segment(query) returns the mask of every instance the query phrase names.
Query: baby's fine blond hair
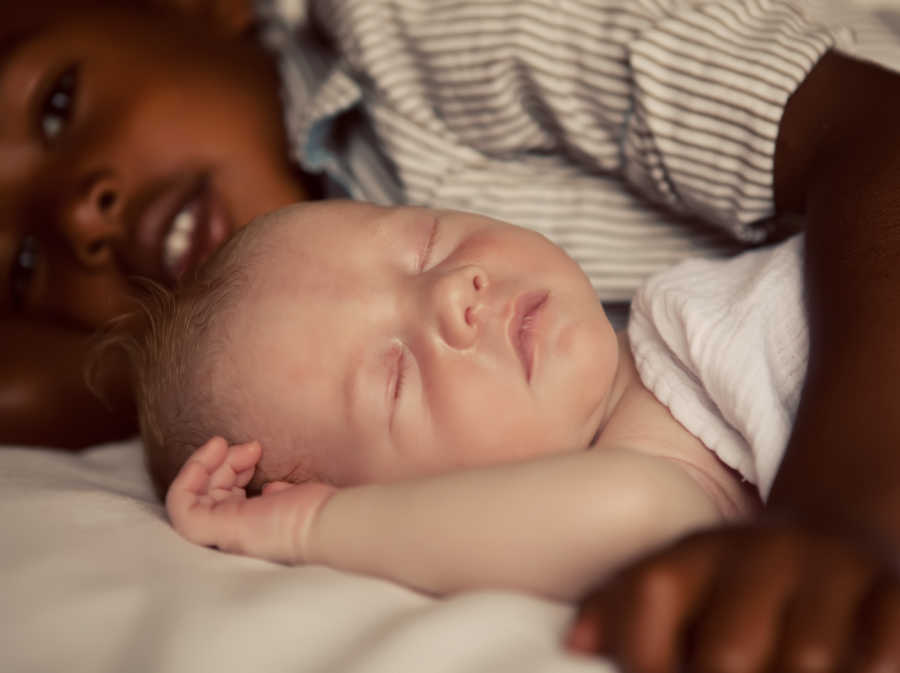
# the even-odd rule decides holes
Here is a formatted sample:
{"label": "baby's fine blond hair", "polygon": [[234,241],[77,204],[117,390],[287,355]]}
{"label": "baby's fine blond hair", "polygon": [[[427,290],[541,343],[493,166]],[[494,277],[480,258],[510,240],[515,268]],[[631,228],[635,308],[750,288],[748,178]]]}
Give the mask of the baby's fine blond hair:
{"label": "baby's fine blond hair", "polygon": [[141,310],[129,329],[112,329],[99,343],[97,351],[102,354],[118,348],[124,351],[130,363],[135,401],[146,464],[158,496],[162,499],[178,471],[194,451],[213,436],[223,436],[232,443],[248,440],[240,426],[240,387],[228,378],[232,365],[228,349],[230,314],[238,308],[249,284],[254,260],[263,254],[259,232],[266,224],[260,223],[240,230],[205,262],[189,281],[175,291],[150,283],[145,284],[146,291],[140,302]]}

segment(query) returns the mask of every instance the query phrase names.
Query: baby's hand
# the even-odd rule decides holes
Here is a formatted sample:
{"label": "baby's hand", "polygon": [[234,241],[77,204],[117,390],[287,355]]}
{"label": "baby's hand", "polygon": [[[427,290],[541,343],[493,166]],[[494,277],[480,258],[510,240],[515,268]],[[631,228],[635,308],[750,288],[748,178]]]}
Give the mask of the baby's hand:
{"label": "baby's hand", "polygon": [[261,448],[258,442],[229,446],[223,438],[215,437],[199,448],[181,469],[169,489],[166,499],[166,507],[173,526],[185,538],[198,544],[217,547],[224,551],[285,563],[298,563],[308,559],[306,543],[309,531],[323,505],[335,489],[325,484],[311,482],[298,485],[279,482],[268,483],[259,497],[247,498],[244,488],[252,477],[261,455]]}

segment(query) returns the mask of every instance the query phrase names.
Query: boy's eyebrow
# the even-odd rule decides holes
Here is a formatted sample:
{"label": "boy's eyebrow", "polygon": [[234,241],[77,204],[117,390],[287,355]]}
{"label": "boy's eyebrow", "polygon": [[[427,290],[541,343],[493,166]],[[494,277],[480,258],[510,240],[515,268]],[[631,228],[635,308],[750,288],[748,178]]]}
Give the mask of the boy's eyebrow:
{"label": "boy's eyebrow", "polygon": [[0,81],[4,80],[6,71],[18,52],[34,39],[36,38],[41,31],[40,27],[33,26],[23,29],[15,30],[8,34],[0,37]]}

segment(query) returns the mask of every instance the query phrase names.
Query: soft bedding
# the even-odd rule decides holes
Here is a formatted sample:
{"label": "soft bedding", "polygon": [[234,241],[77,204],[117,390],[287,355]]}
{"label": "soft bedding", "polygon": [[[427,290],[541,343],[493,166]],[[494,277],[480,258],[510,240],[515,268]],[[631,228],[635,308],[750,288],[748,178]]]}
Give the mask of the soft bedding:
{"label": "soft bedding", "polygon": [[138,440],[93,448],[80,454],[10,447],[0,449],[0,611],[0,672],[57,671],[102,673],[268,671],[296,671],[323,673],[428,673],[493,673],[568,672],[614,670],[604,662],[569,656],[558,645],[572,608],[510,592],[474,592],[438,601],[387,582],[319,567],[287,567],[198,547],[181,539],[169,525],[143,471]]}

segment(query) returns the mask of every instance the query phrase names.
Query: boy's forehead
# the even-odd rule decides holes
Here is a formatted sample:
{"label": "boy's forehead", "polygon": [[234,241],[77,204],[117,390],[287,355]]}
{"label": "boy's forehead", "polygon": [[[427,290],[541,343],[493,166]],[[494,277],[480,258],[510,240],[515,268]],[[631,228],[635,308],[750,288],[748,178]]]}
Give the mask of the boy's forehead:
{"label": "boy's forehead", "polygon": [[0,8],[0,40],[23,29],[38,28],[70,18],[89,19],[96,13],[100,15],[105,11],[114,11],[120,16],[132,13],[140,20],[147,10],[162,10],[167,13],[172,12],[188,17],[192,15],[191,11],[192,3],[185,3],[180,0],[28,0],[28,2],[2,2]]}
{"label": "boy's forehead", "polygon": [[0,13],[3,36],[9,32],[15,32],[26,26],[31,27],[46,23],[55,21],[75,13],[104,6],[113,6],[111,0],[32,0],[26,3],[5,3]]}
{"label": "boy's forehead", "polygon": [[154,0],[137,0],[131,3],[118,2],[114,0],[30,0],[29,2],[3,3],[0,9],[0,50],[23,34],[29,34],[55,24],[68,25],[69,19],[80,19],[89,21],[93,16],[102,14],[106,10],[116,10],[125,7],[137,14],[151,5]]}

